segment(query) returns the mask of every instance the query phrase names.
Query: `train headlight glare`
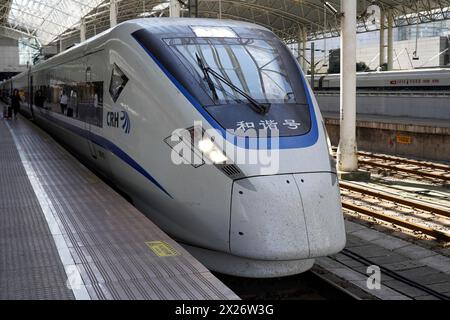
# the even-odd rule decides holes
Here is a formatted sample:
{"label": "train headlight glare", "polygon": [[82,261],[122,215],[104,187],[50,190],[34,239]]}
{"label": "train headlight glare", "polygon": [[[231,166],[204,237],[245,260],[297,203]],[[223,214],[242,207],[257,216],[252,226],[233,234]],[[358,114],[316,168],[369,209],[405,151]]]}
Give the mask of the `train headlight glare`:
{"label": "train headlight glare", "polygon": [[201,152],[205,153],[209,153],[213,150],[215,146],[213,142],[209,139],[203,139],[205,140],[201,140],[198,144],[198,147]]}
{"label": "train headlight glare", "polygon": [[201,157],[204,163],[206,157],[212,164],[217,165],[223,164],[229,161],[229,159],[219,146],[215,143],[215,139],[209,135],[203,128],[198,126],[191,127],[193,128],[186,129],[190,136],[191,140],[191,147],[195,154]]}
{"label": "train headlight glare", "polygon": [[225,163],[228,159],[221,151],[217,150],[210,151],[207,155],[214,164],[220,164]]}

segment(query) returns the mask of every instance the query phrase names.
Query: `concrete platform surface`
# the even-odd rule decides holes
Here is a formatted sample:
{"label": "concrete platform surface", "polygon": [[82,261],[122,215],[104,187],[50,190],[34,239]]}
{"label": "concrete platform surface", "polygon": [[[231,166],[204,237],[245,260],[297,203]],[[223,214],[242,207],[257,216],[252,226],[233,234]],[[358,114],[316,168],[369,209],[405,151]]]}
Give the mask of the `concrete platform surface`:
{"label": "concrete platform surface", "polygon": [[20,118],[16,121],[0,119],[0,299],[187,299],[239,299],[236,295],[216,278],[200,263],[136,209],[81,164],[77,160],[45,133],[27,120]]}
{"label": "concrete platform surface", "polygon": [[[401,239],[350,221],[346,221],[347,239],[347,249],[367,259],[372,262],[372,266],[385,268],[418,284],[450,298],[450,258],[428,249]],[[376,299],[387,300],[407,300],[436,299],[436,297],[424,291],[393,278],[388,274],[380,273],[380,288],[375,288],[368,286],[368,279],[374,274],[368,269],[368,265],[341,253],[331,257],[317,259],[317,266],[333,276],[345,281],[345,282],[362,290]]]}

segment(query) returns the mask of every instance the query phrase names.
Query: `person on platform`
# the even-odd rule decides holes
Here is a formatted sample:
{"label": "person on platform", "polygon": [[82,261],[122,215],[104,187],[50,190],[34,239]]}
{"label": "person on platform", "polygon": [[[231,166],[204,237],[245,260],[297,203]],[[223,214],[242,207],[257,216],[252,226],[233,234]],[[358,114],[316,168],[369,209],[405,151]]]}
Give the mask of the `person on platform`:
{"label": "person on platform", "polygon": [[14,115],[14,119],[17,119],[17,116],[20,110],[20,105],[22,101],[18,89],[14,89],[13,94],[11,98],[11,107]]}
{"label": "person on platform", "polygon": [[63,91],[62,95],[61,93],[60,101],[61,113],[64,115],[68,105],[68,97],[65,91]]}

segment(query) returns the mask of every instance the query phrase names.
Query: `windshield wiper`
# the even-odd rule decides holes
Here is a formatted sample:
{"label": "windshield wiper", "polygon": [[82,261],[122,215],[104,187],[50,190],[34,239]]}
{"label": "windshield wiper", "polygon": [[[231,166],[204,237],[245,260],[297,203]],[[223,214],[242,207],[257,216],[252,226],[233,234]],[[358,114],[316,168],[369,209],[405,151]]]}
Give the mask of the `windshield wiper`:
{"label": "windshield wiper", "polygon": [[206,67],[203,61],[197,53],[196,52],[196,56],[198,64],[202,71],[204,75],[204,78],[208,85],[213,95],[214,100],[218,100],[218,96],[215,85],[214,84],[209,75],[208,68],[209,67]]}
{"label": "windshield wiper", "polygon": [[235,85],[231,82],[205,64],[198,54],[196,52],[197,61],[205,76],[205,80],[206,80],[216,100],[218,99],[217,92],[215,86],[210,78],[209,74],[213,75],[215,78],[221,81],[237,92],[248,100],[250,104],[249,105],[255,112],[266,115],[270,110],[271,104],[266,104],[260,103],[248,94]]}

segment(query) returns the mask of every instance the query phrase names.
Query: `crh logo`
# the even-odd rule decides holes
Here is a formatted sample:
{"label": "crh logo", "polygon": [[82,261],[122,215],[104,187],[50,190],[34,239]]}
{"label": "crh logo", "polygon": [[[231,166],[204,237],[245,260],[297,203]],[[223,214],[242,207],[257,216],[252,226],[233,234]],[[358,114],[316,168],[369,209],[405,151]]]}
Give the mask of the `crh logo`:
{"label": "crh logo", "polygon": [[124,111],[120,111],[122,112],[108,112],[107,115],[107,125],[110,127],[117,128],[121,125],[122,128],[127,135],[131,132],[131,122],[128,113]]}
{"label": "crh logo", "polygon": [[129,116],[127,112],[123,111],[122,110],[122,115],[120,119],[121,119],[122,123],[122,128],[126,134],[129,134],[131,130],[131,124]]}

